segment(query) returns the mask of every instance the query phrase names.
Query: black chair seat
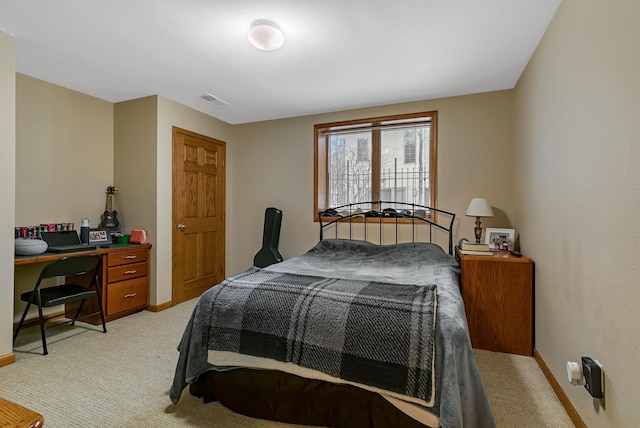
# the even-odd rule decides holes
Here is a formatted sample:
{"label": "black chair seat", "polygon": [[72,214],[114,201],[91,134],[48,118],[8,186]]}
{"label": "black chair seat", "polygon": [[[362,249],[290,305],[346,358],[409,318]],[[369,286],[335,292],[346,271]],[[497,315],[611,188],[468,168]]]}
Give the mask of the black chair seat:
{"label": "black chair seat", "polygon": [[[54,286],[45,288],[41,288],[41,303],[43,307],[51,307],[83,300],[91,297],[96,296],[96,291],[79,285],[71,284],[64,284],[66,285]],[[37,304],[37,297],[36,293],[30,291],[21,294],[21,300],[33,304]]]}
{"label": "black chair seat", "polygon": [[[94,254],[71,257],[67,257],[51,262],[44,267],[33,290],[20,295],[21,300],[27,303],[26,307],[19,322],[13,337],[14,344],[31,305],[36,305],[38,309],[39,321],[44,356],[48,354],[45,332],[46,329],[65,324],[74,325],[77,320],[99,315],[102,322],[103,333],[107,332],[100,291],[99,278],[101,263],[101,256]],[[45,327],[45,319],[42,308],[67,304],[75,302],[80,302],[72,319]],[[88,276],[91,280],[87,287],[71,283],[45,287],[41,287],[41,283],[44,279],[64,277],[69,277]],[[97,298],[97,311],[89,314],[80,315],[85,303],[88,298]]]}

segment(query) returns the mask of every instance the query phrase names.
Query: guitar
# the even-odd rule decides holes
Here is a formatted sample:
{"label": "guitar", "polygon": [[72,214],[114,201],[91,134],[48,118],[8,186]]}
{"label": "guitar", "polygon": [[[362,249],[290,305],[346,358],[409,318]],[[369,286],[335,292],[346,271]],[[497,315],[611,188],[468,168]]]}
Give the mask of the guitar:
{"label": "guitar", "polygon": [[102,216],[102,220],[100,226],[104,228],[115,229],[119,228],[119,221],[117,218],[117,212],[114,208],[114,196],[117,191],[117,188],[113,186],[109,186],[106,190],[106,201],[105,210]]}

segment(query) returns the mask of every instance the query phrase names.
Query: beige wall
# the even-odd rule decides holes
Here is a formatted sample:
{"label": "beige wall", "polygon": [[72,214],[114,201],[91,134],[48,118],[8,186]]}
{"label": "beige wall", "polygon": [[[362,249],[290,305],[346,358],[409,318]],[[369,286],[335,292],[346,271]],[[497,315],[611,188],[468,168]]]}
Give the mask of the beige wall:
{"label": "beige wall", "polygon": [[[121,229],[123,233],[129,233],[133,228],[146,230],[148,241],[155,244],[157,201],[157,195],[155,183],[155,178],[157,174],[157,164],[155,160],[157,156],[157,96],[152,96],[114,104],[114,184],[118,189],[116,196]],[[153,246],[151,251],[150,268],[150,302],[156,305],[156,257],[157,247]]]}
{"label": "beige wall", "polygon": [[493,206],[496,217],[484,219],[483,227],[511,227],[513,210],[511,170],[512,116],[512,91],[496,92],[294,118],[238,125],[234,161],[227,172],[233,179],[233,203],[228,206],[229,217],[233,216],[234,225],[231,229],[233,248],[230,254],[231,274],[251,266],[255,254],[261,247],[264,210],[271,206],[281,209],[283,213],[279,250],[285,259],[300,254],[317,242],[319,234],[318,226],[313,220],[313,124],[402,113],[438,110],[438,207],[457,213],[455,228],[455,239],[462,236],[472,238],[475,219],[463,216],[472,197],[487,197]]}
{"label": "beige wall", "polygon": [[[142,215],[132,214],[139,203],[122,182],[122,210],[125,227],[150,227],[155,237],[157,289],[152,291],[153,305],[170,300],[171,232],[171,126],[177,126],[227,141],[227,275],[248,267],[260,246],[264,208],[274,205],[284,210],[280,249],[286,258],[303,252],[317,241],[317,225],[312,222],[313,158],[313,123],[425,110],[439,110],[439,206],[459,214],[456,236],[472,236],[473,220],[463,215],[469,200],[479,195],[490,199],[497,217],[483,221],[485,227],[516,227],[523,252],[536,261],[536,347],[588,426],[639,426],[640,418],[634,385],[640,374],[635,361],[640,345],[640,316],[637,312],[640,241],[633,215],[640,210],[638,161],[640,157],[639,92],[640,61],[637,51],[640,29],[634,22],[640,14],[640,4],[634,0],[604,2],[565,0],[515,90],[235,126],[218,121],[158,96],[155,157],[143,171],[155,174],[155,213],[147,199]],[[87,214],[95,224],[104,206],[104,189],[114,178],[129,182],[130,167],[112,166],[112,159],[127,163],[138,150],[113,143],[113,114],[108,103],[18,75],[17,121],[13,102],[15,89],[15,40],[0,32],[0,110],[2,201],[0,223],[6,231],[15,225],[51,221],[77,221]],[[565,381],[565,360],[578,360],[583,354],[598,359],[605,365],[606,406],[598,406],[583,388],[570,387]],[[0,286],[0,356],[10,353],[13,289]],[[13,283],[13,240],[0,238],[0,281],[5,284]],[[90,179],[49,171],[52,158],[89,175]],[[125,130],[127,144],[137,141],[136,130]],[[144,147],[154,151],[150,135],[143,131]],[[84,155],[102,159],[95,171]],[[116,115],[135,105],[117,106]],[[14,123],[17,127],[18,148],[15,152]]]}
{"label": "beige wall", "polygon": [[[438,152],[439,174],[438,198],[440,207],[457,213],[456,235],[472,237],[473,219],[463,216],[471,197],[484,196],[492,202],[497,217],[484,220],[484,227],[510,227],[512,209],[510,171],[511,113],[512,93],[507,91],[233,126],[161,97],[148,97],[114,105],[19,74],[19,150],[17,190],[19,195],[16,202],[17,221],[36,224],[42,221],[60,221],[68,217],[78,224],[82,213],[93,212],[92,223],[97,222],[104,206],[104,187],[112,184],[117,186],[116,206],[123,229],[146,228],[153,246],[151,304],[158,305],[171,300],[171,217],[172,125],[216,138],[227,142],[227,272],[233,274],[250,266],[261,244],[264,209],[272,205],[284,210],[280,247],[285,258],[307,251],[318,239],[318,226],[313,221],[313,124],[323,122],[410,112],[439,110]],[[69,152],[68,163],[47,181],[49,199],[34,201],[25,195],[39,183],[25,171],[51,169],[50,153]],[[77,180],[75,165],[84,163],[85,151],[101,154],[107,160],[99,169],[88,172],[83,180]],[[60,191],[56,183],[64,183],[61,187],[84,186],[78,190],[91,196],[80,200],[71,193]],[[44,206],[53,205],[54,193],[64,202],[47,213],[47,219],[39,218]],[[38,265],[22,275],[24,284],[31,284],[38,270]],[[63,100],[64,107],[55,121],[47,119]],[[80,121],[88,123],[78,137],[66,129],[81,127]],[[116,141],[110,145],[106,138]],[[85,138],[97,133],[96,138]]]}
{"label": "beige wall", "polygon": [[[550,368],[586,424],[591,427],[640,427],[637,381],[640,377],[640,367],[637,363],[640,347],[640,288],[637,281],[640,276],[640,234],[635,217],[640,210],[640,83],[639,28],[640,3],[635,0],[618,0],[607,2],[564,0],[516,89],[515,176],[516,227],[520,229],[523,252],[536,261],[535,319],[536,323],[536,348]],[[566,379],[565,361],[578,361],[582,355],[600,360],[605,370],[605,398],[603,402],[594,401],[583,387],[571,387]]]}
{"label": "beige wall", "polygon": [[74,222],[78,227],[83,216],[89,218],[92,227],[97,227],[105,208],[105,189],[113,182],[113,104],[87,95],[17,73],[16,126],[16,183],[19,190],[16,194],[16,225],[27,226],[49,223]]}
{"label": "beige wall", "polygon": [[[162,97],[148,97],[115,105],[22,75],[18,75],[18,134],[17,143],[16,224],[35,224],[46,221],[74,221],[77,225],[83,216],[90,217],[92,225],[97,224],[104,207],[106,185],[117,185],[116,206],[123,229],[146,228],[153,246],[150,303],[157,306],[171,301],[172,167],[172,127],[176,126],[226,142],[227,165],[226,274],[236,273],[250,266],[261,244],[265,208],[275,206],[285,211],[279,249],[285,257],[292,257],[309,249],[318,240],[318,226],[313,220],[313,125],[317,123],[401,113],[439,110],[438,159],[439,176],[438,195],[439,206],[458,215],[455,238],[472,236],[473,219],[463,216],[471,197],[484,196],[492,202],[497,217],[483,221],[484,227],[511,227],[513,211],[511,172],[512,92],[506,91],[233,126]],[[41,266],[18,267],[16,294],[31,287]],[[28,198],[35,188],[45,193],[40,199]],[[21,302],[15,302],[15,319],[22,310]],[[64,166],[53,172],[52,159]],[[105,159],[92,167],[95,158]],[[86,162],[87,154],[91,155],[92,163]]]}
{"label": "beige wall", "polygon": [[[98,226],[105,208],[106,187],[113,184],[113,104],[87,95],[20,74],[16,74],[16,99],[15,218],[15,226],[34,226],[43,223],[73,222],[78,230],[82,217],[88,217],[93,228]],[[25,306],[19,298],[21,292],[32,290],[43,264],[16,267],[15,272],[14,321],[18,320]],[[35,307],[28,316],[38,316]],[[45,313],[54,312],[60,308],[48,308]]]}
{"label": "beige wall", "polygon": [[[160,96],[152,96],[115,104],[115,179],[119,186],[120,207],[122,211],[123,231],[129,231],[134,228],[145,228],[149,240],[153,246],[151,253],[151,276],[150,305],[161,305],[172,300],[172,177],[172,127],[174,126],[219,139],[227,142],[227,158],[232,150],[230,143],[233,139],[232,126],[223,122]],[[231,182],[227,179],[227,188]]]}
{"label": "beige wall", "polygon": [[16,77],[15,68],[15,39],[6,33],[0,32],[0,149],[2,153],[0,157],[0,202],[0,229],[3,236],[0,240],[0,291],[0,359],[12,352],[13,288],[14,274],[13,265],[14,243],[10,236],[14,227],[15,173],[15,151],[16,147],[15,126],[16,113],[15,102],[16,87],[15,82]]}

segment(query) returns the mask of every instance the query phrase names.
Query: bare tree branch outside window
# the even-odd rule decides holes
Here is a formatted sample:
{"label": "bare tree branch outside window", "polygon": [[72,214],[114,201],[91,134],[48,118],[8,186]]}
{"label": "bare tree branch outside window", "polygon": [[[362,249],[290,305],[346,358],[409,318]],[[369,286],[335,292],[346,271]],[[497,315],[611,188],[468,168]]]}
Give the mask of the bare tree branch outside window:
{"label": "bare tree branch outside window", "polygon": [[431,167],[435,168],[435,159],[430,158],[435,151],[435,141],[434,122],[437,117],[437,112],[427,112],[348,122],[341,122],[316,126],[316,144],[322,144],[322,154],[316,158],[320,161],[316,166],[317,171],[321,171],[321,185],[317,190],[323,194],[316,195],[316,204],[320,210],[342,205],[373,200],[394,201],[435,207],[435,189],[436,177],[432,174]]}

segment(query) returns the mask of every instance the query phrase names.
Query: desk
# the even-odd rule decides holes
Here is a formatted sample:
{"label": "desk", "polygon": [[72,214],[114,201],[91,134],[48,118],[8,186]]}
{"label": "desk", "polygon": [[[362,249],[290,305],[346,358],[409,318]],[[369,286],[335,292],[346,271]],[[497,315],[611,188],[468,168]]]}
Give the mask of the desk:
{"label": "desk", "polygon": [[[35,263],[48,262],[66,257],[90,254],[100,254],[103,260],[100,279],[103,310],[107,322],[145,309],[148,305],[149,287],[149,274],[150,244],[114,244],[112,245],[91,250],[66,253],[46,253],[30,256],[14,256],[14,266],[26,265]],[[87,321],[96,324],[101,323],[98,316],[94,318],[87,318]],[[96,310],[97,302],[92,309],[88,301],[86,310],[92,312]],[[64,311],[70,314],[74,306],[68,307]]]}

